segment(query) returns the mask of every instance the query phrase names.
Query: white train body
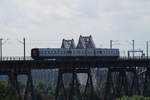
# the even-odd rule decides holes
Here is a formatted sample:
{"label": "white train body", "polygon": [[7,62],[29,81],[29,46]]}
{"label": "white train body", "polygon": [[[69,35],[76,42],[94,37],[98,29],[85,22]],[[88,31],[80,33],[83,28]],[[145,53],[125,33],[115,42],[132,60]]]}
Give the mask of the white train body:
{"label": "white train body", "polygon": [[119,49],[111,49],[101,48],[91,49],[93,48],[89,49],[90,48],[86,49],[71,49],[55,48],[34,48],[33,50],[32,48],[31,55],[33,59],[50,59],[65,58],[93,58],[91,57],[96,58],[118,58],[119,56]]}

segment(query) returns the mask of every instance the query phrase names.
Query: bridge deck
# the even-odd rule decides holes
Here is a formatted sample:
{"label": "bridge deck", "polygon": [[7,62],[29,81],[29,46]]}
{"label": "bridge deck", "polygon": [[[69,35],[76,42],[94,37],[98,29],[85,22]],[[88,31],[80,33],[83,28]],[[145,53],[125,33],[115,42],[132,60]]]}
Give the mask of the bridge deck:
{"label": "bridge deck", "polygon": [[4,60],[0,61],[0,69],[13,69],[11,68],[20,69],[29,69],[27,68],[34,69],[46,69],[63,68],[89,68],[87,67],[94,68],[101,68],[118,67],[123,67],[127,68],[136,67],[146,67],[150,66],[150,59],[142,58],[120,58],[118,59],[67,59],[51,60],[32,60],[34,59],[28,60]]}

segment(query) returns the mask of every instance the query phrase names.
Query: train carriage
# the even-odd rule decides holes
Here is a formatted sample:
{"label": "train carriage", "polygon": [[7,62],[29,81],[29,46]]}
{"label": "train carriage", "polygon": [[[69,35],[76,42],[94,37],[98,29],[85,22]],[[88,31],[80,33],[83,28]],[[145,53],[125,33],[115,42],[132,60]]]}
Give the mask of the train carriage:
{"label": "train carriage", "polygon": [[60,58],[64,59],[65,58],[118,58],[119,56],[119,49],[115,49],[101,48],[97,48],[93,49],[95,48],[83,49],[70,49],[66,48],[68,49],[64,48],[66,49],[62,48],[35,48],[31,50],[31,57],[34,59],[56,59]]}

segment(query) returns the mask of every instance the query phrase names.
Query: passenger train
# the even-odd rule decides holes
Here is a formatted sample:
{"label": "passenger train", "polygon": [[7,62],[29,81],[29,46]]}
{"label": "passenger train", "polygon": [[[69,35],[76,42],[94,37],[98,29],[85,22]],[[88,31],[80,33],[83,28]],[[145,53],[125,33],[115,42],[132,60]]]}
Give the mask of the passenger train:
{"label": "passenger train", "polygon": [[107,58],[107,59],[111,58],[115,58],[115,59],[119,57],[119,49],[98,48],[94,48],[80,49],[74,48],[76,49],[60,48],[33,48],[31,51],[31,57],[36,60],[49,59],[60,59],[75,58]]}

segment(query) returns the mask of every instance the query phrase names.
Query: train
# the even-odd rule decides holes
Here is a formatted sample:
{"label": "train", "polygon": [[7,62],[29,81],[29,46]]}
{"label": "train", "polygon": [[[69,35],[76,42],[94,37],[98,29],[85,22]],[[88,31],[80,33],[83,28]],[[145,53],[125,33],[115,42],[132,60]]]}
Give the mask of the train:
{"label": "train", "polygon": [[52,59],[66,59],[70,58],[68,59],[73,58],[100,58],[107,59],[112,58],[110,59],[115,59],[119,57],[119,49],[101,48],[88,48],[84,49],[72,48],[74,49],[68,48],[33,48],[31,51],[31,57],[36,60]]}

